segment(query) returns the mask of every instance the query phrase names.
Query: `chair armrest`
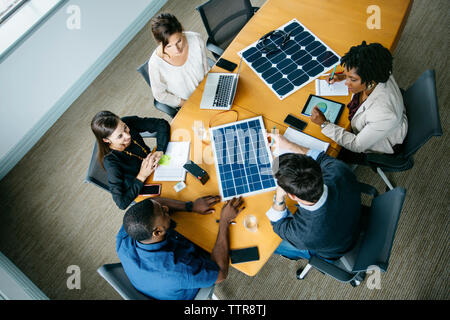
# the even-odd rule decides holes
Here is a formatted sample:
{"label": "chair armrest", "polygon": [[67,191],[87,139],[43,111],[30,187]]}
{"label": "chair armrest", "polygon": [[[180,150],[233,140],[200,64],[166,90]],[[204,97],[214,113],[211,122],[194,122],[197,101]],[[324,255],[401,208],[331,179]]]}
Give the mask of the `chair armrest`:
{"label": "chair armrest", "polygon": [[211,42],[209,38],[206,43],[206,48],[213,53],[219,56],[221,56],[223,54],[224,50]]}
{"label": "chair armrest", "polygon": [[344,282],[348,282],[350,281],[354,278],[356,274],[347,272],[333,264],[323,260],[322,259],[315,256],[312,256],[310,260],[309,259],[309,264],[321,272],[333,277],[339,281]]}
{"label": "chair armrest", "polygon": [[212,286],[207,288],[200,288],[200,289],[197,294],[194,298],[194,300],[211,300],[215,287],[215,285]]}
{"label": "chair armrest", "polygon": [[362,192],[373,197],[377,197],[378,196],[378,192],[377,189],[372,186],[365,183],[359,182],[360,187],[361,191]]}

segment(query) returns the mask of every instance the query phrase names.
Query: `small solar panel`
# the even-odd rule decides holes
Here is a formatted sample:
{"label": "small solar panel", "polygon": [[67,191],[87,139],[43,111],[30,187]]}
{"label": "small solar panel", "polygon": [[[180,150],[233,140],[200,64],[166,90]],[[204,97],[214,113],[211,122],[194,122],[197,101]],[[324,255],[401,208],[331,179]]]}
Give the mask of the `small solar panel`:
{"label": "small solar panel", "polygon": [[[258,41],[252,44],[238,53],[250,67],[266,84],[277,96],[281,100],[303,87],[340,62],[340,56],[337,54],[297,20],[298,19],[294,19],[277,29],[289,33],[290,37],[280,49],[274,52],[266,53],[257,48]],[[276,38],[272,42],[278,45]]]}
{"label": "small solar panel", "polygon": [[220,191],[223,200],[227,200],[241,195],[246,196],[276,189],[276,182],[272,173],[272,160],[269,147],[267,141],[264,137],[263,133],[265,129],[261,116],[244,120],[216,127],[210,128],[210,135],[212,139],[213,152]]}

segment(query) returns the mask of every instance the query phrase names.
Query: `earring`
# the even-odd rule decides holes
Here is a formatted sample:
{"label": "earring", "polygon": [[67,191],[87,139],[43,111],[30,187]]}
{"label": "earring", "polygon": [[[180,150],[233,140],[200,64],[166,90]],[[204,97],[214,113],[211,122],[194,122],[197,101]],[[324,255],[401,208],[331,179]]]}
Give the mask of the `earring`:
{"label": "earring", "polygon": [[373,81],[367,86],[367,90],[371,90],[375,85],[375,83]]}

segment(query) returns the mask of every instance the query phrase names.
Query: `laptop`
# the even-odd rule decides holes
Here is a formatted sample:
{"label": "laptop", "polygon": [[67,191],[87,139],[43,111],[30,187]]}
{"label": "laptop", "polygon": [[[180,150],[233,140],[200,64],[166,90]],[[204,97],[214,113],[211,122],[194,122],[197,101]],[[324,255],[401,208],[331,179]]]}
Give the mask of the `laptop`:
{"label": "laptop", "polygon": [[228,110],[231,108],[235,95],[242,61],[241,57],[237,73],[209,73],[206,80],[205,87],[200,105],[200,109]]}

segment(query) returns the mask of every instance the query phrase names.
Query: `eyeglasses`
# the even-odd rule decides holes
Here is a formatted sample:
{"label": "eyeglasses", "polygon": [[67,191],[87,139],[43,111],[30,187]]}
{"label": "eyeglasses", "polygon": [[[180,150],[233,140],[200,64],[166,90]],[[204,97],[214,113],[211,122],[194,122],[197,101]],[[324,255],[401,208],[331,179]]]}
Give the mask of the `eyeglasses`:
{"label": "eyeglasses", "polygon": [[290,37],[290,33],[288,33],[282,30],[273,30],[266,34],[262,37],[259,40],[256,46],[257,49],[265,53],[269,53],[274,52],[279,50],[289,41]]}

